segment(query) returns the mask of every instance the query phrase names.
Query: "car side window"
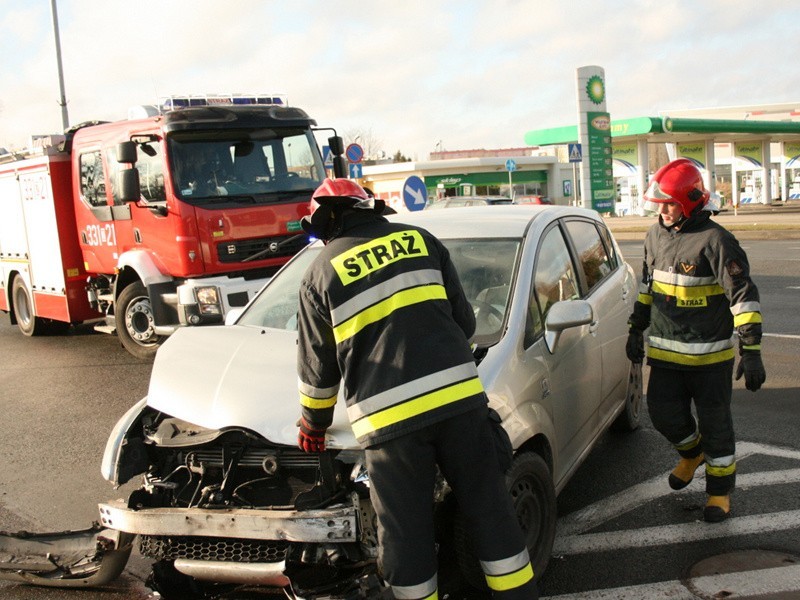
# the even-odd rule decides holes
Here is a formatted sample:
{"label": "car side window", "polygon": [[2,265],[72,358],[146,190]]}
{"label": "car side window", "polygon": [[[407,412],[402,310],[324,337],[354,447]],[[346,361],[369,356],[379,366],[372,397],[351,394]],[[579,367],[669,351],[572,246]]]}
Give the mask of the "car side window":
{"label": "car side window", "polygon": [[564,300],[571,300],[579,298],[579,287],[574,266],[567,245],[560,228],[556,226],[550,229],[543,237],[538,250],[534,268],[534,276],[533,287],[529,302],[525,334],[525,347],[530,346],[544,329],[544,323],[550,307],[557,302]]}
{"label": "car side window", "polygon": [[581,267],[585,277],[586,288],[582,296],[588,295],[616,266],[613,255],[609,255],[607,248],[602,239],[598,230],[592,222],[581,220],[567,220],[566,225],[576,251],[576,258]]}

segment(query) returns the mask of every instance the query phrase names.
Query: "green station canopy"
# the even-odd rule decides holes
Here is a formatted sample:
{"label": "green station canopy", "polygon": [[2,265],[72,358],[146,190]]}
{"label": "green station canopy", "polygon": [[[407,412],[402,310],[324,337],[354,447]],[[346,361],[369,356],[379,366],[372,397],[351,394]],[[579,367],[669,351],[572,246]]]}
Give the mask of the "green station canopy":
{"label": "green station canopy", "polygon": [[[740,133],[765,135],[774,134],[800,134],[800,122],[776,121],[760,121],[682,118],[639,117],[634,119],[611,120],[610,129],[612,137],[623,137],[641,135],[671,133],[705,133],[709,134]],[[527,145],[538,146],[565,144],[578,142],[578,131],[576,125],[531,131],[525,134],[524,140]]]}

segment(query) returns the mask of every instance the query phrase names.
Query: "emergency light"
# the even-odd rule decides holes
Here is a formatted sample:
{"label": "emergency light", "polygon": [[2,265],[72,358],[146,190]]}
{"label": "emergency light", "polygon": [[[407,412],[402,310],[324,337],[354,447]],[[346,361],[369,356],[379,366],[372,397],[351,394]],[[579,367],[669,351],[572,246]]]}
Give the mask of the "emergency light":
{"label": "emergency light", "polygon": [[209,106],[254,105],[274,105],[283,106],[287,104],[287,99],[285,96],[273,94],[266,95],[256,94],[229,94],[225,95],[219,94],[209,94],[205,95],[170,96],[159,99],[159,106],[162,111],[172,110],[190,107]]}

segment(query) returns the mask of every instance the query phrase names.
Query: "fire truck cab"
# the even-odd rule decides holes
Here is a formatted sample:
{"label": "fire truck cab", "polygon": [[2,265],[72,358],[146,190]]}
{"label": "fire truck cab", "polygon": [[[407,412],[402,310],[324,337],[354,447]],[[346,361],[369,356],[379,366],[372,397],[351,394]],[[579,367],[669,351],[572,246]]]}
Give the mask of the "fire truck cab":
{"label": "fire truck cab", "polygon": [[[157,107],[140,107],[128,120],[110,123],[86,122],[69,130],[57,151],[47,152],[45,186],[51,191],[58,227],[73,228],[82,265],[64,264],[64,251],[59,268],[82,280],[86,292],[81,301],[89,304],[79,319],[67,318],[68,323],[86,319],[87,312],[101,319],[96,328],[117,334],[128,351],[141,358],[151,357],[165,337],[181,326],[223,322],[227,310],[245,305],[272,274],[309,241],[298,223],[308,210],[310,196],[326,175],[314,132],[315,121],[299,108],[287,106],[284,98],[276,96],[168,97]],[[29,336],[60,318],[40,315],[38,307],[42,301],[33,281],[26,281],[19,269],[4,268],[5,306],[0,299],[0,309],[12,310],[12,317]],[[25,160],[0,166],[1,190],[21,186]],[[341,166],[342,140],[337,135],[328,140],[337,165]],[[15,258],[32,274],[39,269],[28,252]],[[21,219],[18,228],[34,229],[29,238],[36,237],[36,224]],[[22,215],[27,207],[23,192],[18,192]],[[70,162],[54,171],[54,163]],[[64,203],[63,195],[68,194],[72,202]],[[28,289],[13,293],[27,283]]]}

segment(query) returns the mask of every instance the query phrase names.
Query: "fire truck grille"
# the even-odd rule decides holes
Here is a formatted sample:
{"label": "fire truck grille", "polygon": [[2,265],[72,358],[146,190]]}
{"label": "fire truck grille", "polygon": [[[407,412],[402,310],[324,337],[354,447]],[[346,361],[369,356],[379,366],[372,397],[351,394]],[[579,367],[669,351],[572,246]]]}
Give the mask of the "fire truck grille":
{"label": "fire truck grille", "polygon": [[258,253],[262,253],[255,261],[272,258],[285,257],[291,257],[308,244],[308,235],[302,235],[290,234],[290,235],[244,240],[221,242],[217,243],[217,253],[220,263],[233,263],[240,262]]}
{"label": "fire truck grille", "polygon": [[256,540],[229,538],[169,536],[162,536],[140,535],[140,551],[143,556],[157,560],[165,560],[186,559],[251,563],[277,562],[285,559],[288,548],[288,542],[284,541]]}

